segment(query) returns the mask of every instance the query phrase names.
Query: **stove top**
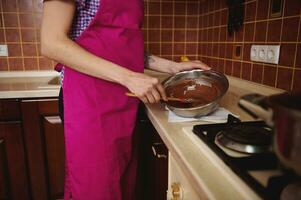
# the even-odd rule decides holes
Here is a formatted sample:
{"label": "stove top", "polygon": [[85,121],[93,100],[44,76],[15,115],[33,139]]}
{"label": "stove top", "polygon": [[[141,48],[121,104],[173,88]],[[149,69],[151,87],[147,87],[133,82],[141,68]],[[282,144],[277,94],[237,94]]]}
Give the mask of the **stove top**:
{"label": "stove top", "polygon": [[[262,121],[241,122],[239,119],[229,114],[227,123],[199,125],[193,126],[193,133],[205,143],[224,163],[230,167],[232,171],[236,174],[258,194],[262,199],[279,199],[282,191],[285,186],[298,180],[301,180],[293,172],[285,171],[281,168],[280,164],[271,147],[272,142],[272,130]],[[258,173],[259,175],[267,178],[266,183],[263,183],[258,177]]]}

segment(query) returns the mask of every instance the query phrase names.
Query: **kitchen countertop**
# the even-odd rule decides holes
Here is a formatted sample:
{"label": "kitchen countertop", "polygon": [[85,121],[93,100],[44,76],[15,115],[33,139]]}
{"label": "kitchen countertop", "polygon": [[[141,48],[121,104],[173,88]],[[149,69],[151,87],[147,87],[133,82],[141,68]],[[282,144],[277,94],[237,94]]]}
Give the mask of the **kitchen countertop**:
{"label": "kitchen countertop", "polygon": [[60,74],[55,71],[48,71],[25,71],[4,72],[0,72],[0,99],[19,98],[32,98],[37,97],[35,98],[46,97],[57,97],[59,93],[60,83]]}
{"label": "kitchen countertop", "polygon": [[[196,124],[209,123],[201,121],[194,122],[168,123],[168,112],[162,104],[150,104],[146,106],[146,113],[156,129],[172,155],[179,164],[184,173],[191,181],[194,188],[198,193],[204,194],[211,199],[258,199],[259,197],[227,167],[221,168],[221,166],[210,161],[210,156],[205,153],[200,153],[200,150],[185,133],[183,128],[191,128]],[[59,75],[56,71],[29,72],[0,72],[0,99],[15,98],[50,97],[57,97],[59,92]],[[252,120],[253,118],[241,110],[237,105],[240,96],[254,92],[265,95],[270,95],[281,92],[281,90],[246,81],[232,77],[228,77],[230,85],[228,92],[223,98],[220,105],[231,111],[232,113],[240,116],[243,121]],[[157,77],[161,80],[165,79],[168,75],[148,70],[145,70],[147,74]]]}

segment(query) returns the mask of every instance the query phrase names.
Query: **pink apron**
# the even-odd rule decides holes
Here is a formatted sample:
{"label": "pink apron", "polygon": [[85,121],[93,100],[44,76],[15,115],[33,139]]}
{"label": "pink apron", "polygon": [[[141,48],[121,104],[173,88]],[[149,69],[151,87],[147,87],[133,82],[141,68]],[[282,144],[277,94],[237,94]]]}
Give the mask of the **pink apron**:
{"label": "pink apron", "polygon": [[[65,66],[63,90],[64,98],[64,116],[66,156],[65,200],[69,200],[71,195],[73,200],[106,200],[135,199],[134,195],[136,175],[136,159],[133,147],[133,131],[135,124],[137,108],[139,103],[138,99],[125,96],[125,94],[128,90],[124,86],[92,77],[78,72]],[[115,63],[136,72],[143,72],[144,63],[143,58],[144,47],[143,46],[143,37],[140,29],[143,19],[143,0],[101,0],[101,5],[95,17],[89,26],[76,41],[82,47],[95,55]],[[97,66],[105,68],[107,66]]]}

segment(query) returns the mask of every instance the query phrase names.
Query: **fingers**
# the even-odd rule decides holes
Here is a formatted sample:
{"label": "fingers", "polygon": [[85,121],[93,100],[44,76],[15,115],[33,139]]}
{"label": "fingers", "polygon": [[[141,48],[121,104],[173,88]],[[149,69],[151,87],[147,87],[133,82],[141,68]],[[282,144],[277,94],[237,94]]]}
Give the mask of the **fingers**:
{"label": "fingers", "polygon": [[196,63],[197,63],[198,68],[199,68],[206,70],[210,70],[211,68],[206,64],[198,60],[197,60],[193,62]]}
{"label": "fingers", "polygon": [[139,99],[145,103],[157,103],[162,99],[166,101],[167,100],[166,95],[164,89],[162,85],[157,78],[155,78],[147,76],[142,76],[142,80],[139,80],[138,84],[136,84],[140,86],[138,87],[133,88],[132,92],[136,94],[139,98]]}
{"label": "fingers", "polygon": [[160,93],[161,99],[164,99],[162,100],[167,101],[167,98],[164,87],[163,88],[162,84],[158,84],[157,87],[158,92]]}
{"label": "fingers", "polygon": [[184,63],[183,66],[184,64],[183,68],[182,66],[183,70],[188,70],[196,68],[204,69],[205,70],[210,70],[211,68],[206,64],[198,60],[194,60],[196,61],[190,61],[182,62]]}
{"label": "fingers", "polygon": [[161,83],[156,84],[158,85],[154,85],[154,87],[150,90],[152,91],[146,92],[148,93],[144,96],[143,100],[144,104],[145,102],[148,103],[156,103],[160,102],[161,98],[162,99],[165,101],[167,101],[166,94],[164,89]]}
{"label": "fingers", "polygon": [[202,62],[198,60],[194,61],[186,61],[178,63],[177,67],[174,73],[176,73],[182,71],[196,69],[210,70],[211,68],[209,66]]}
{"label": "fingers", "polygon": [[149,103],[147,98],[144,96],[143,97],[139,97],[139,98],[142,102],[146,104],[147,103]]}
{"label": "fingers", "polygon": [[155,103],[158,103],[160,101],[161,97],[160,93],[158,92],[157,88],[155,88],[152,90],[152,94],[155,100]]}
{"label": "fingers", "polygon": [[158,101],[157,95],[150,92],[151,93],[148,93],[144,96],[138,98],[144,103],[155,103],[159,102],[160,98],[159,99]]}
{"label": "fingers", "polygon": [[202,62],[200,64],[202,65],[199,67],[206,70],[210,70],[212,68],[210,67],[206,64]]}
{"label": "fingers", "polygon": [[156,103],[156,99],[153,94],[152,92],[148,92],[146,96],[146,98],[147,98],[149,103]]}
{"label": "fingers", "polygon": [[159,92],[156,88],[154,88],[149,92],[147,93],[146,97],[148,101],[148,103],[158,103],[160,101],[161,97],[161,96]]}

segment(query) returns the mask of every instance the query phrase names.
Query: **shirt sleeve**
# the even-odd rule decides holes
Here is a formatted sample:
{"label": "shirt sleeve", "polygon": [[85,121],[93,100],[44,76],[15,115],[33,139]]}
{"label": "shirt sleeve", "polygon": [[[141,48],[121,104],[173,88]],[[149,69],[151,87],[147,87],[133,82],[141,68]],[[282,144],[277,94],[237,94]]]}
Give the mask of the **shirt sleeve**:
{"label": "shirt sleeve", "polygon": [[75,0],[75,1],[77,5],[78,6],[82,8],[84,8],[86,4],[86,1],[88,0]]}

